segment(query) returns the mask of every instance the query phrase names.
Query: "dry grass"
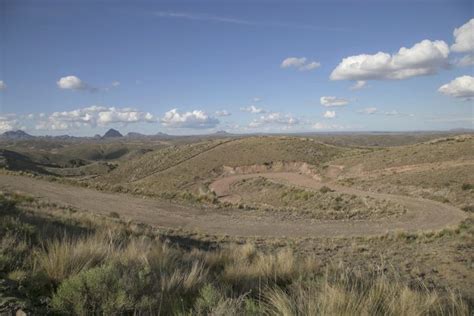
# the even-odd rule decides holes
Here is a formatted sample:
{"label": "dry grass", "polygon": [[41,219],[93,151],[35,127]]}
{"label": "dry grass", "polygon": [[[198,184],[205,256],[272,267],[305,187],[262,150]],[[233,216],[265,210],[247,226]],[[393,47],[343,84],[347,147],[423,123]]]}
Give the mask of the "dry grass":
{"label": "dry grass", "polygon": [[379,200],[369,197],[360,197],[353,195],[337,193],[325,187],[318,191],[298,188],[280,183],[261,177],[257,178],[240,180],[231,186],[231,192],[243,198],[241,202],[251,208],[273,212],[283,212],[292,214],[294,216],[318,219],[352,219],[356,220],[363,219],[374,219],[398,216],[406,212],[404,207],[394,202],[383,200]]}
{"label": "dry grass", "polygon": [[106,176],[97,179],[96,182],[105,187],[120,185],[130,192],[139,192],[143,194],[154,194],[166,192],[175,192],[185,190],[196,193],[201,184],[222,173],[224,165],[233,167],[266,164],[277,161],[296,162],[305,162],[317,166],[347,151],[345,149],[323,144],[316,141],[304,138],[288,137],[249,137],[240,139],[234,139],[212,140],[199,143],[170,147],[149,153],[140,158],[123,164]]}
{"label": "dry grass", "polygon": [[[422,282],[407,285],[394,273],[385,273],[386,269],[367,264],[363,271],[355,270],[348,265],[333,266],[325,269],[319,261],[310,255],[295,254],[290,248],[284,247],[277,251],[261,251],[252,242],[241,245],[229,244],[214,250],[192,249],[183,249],[164,242],[149,231],[130,230],[129,226],[112,219],[97,225],[94,233],[77,234],[67,228],[60,238],[56,232],[50,236],[42,234],[40,240],[34,240],[36,225],[24,224],[20,215],[17,220],[5,220],[23,211],[10,209],[8,216],[1,213],[0,234],[6,245],[0,244],[2,256],[16,256],[14,245],[23,245],[22,263],[12,260],[7,268],[0,271],[0,276],[8,279],[12,287],[5,294],[23,299],[22,307],[34,314],[54,313],[79,315],[92,314],[231,315],[352,315],[356,314],[367,315],[377,314],[392,315],[468,315],[468,308],[457,294],[442,295],[425,287]],[[76,213],[65,213],[54,220],[59,230],[65,229],[59,222],[70,220],[69,216],[78,217]],[[18,232],[5,239],[7,230]],[[0,312],[3,293],[0,288]]]}
{"label": "dry grass", "polygon": [[426,315],[468,315],[468,306],[456,295],[451,293],[447,299],[442,297],[436,293],[423,288],[416,291],[397,281],[389,279],[382,273],[375,273],[369,277],[361,275],[350,269],[339,269],[335,271],[327,270],[319,282],[299,282],[294,284],[286,291],[279,288],[269,289],[266,295],[266,307],[269,315],[282,315],[286,316],[301,315]]}

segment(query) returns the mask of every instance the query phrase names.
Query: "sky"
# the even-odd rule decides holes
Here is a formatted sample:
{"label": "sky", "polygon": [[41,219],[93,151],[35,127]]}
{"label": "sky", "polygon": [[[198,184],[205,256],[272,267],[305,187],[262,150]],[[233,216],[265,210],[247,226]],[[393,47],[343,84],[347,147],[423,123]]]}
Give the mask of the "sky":
{"label": "sky", "polygon": [[472,1],[447,0],[421,1],[228,1],[48,1],[0,0],[0,132],[21,129],[35,135],[62,135],[91,136],[113,127],[123,132],[186,134],[205,134],[223,130],[234,133],[273,132],[280,133],[343,131],[391,131],[444,130],[474,127],[474,9]]}

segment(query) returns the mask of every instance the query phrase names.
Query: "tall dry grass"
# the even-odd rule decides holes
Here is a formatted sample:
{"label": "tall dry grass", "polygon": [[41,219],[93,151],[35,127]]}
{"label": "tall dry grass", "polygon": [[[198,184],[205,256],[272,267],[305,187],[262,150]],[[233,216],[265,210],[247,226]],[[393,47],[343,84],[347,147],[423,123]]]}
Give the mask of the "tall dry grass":
{"label": "tall dry grass", "polygon": [[469,308],[456,293],[452,292],[444,298],[434,291],[430,291],[425,287],[421,287],[415,290],[397,280],[390,279],[382,273],[372,271],[368,274],[362,275],[349,268],[343,268],[339,267],[336,271],[327,269],[319,280],[307,281],[300,281],[293,284],[287,289],[277,288],[267,288],[265,310],[268,315],[280,315],[284,316],[303,315],[339,315],[343,316],[362,315],[392,315],[396,316],[409,315],[469,315]]}
{"label": "tall dry grass", "polygon": [[[22,298],[26,298],[22,306],[27,306],[32,314],[44,314],[53,313],[79,315],[101,314],[110,315],[124,314],[155,315],[469,315],[469,309],[465,302],[454,292],[446,294],[429,290],[421,284],[415,288],[408,286],[395,274],[384,273],[384,269],[371,268],[369,264],[363,271],[355,270],[347,266],[336,266],[323,269],[320,262],[310,256],[299,256],[287,247],[277,251],[263,252],[250,243],[242,245],[227,245],[215,250],[183,249],[162,241],[156,235],[129,230],[128,226],[113,222],[95,227],[95,233],[73,234],[60,224],[55,232],[51,223],[51,235],[37,234],[35,225],[24,223],[11,212],[6,216],[0,212],[0,277],[9,279],[12,273],[17,276],[18,287],[10,293],[20,293]],[[35,240],[40,235],[40,242]]]}

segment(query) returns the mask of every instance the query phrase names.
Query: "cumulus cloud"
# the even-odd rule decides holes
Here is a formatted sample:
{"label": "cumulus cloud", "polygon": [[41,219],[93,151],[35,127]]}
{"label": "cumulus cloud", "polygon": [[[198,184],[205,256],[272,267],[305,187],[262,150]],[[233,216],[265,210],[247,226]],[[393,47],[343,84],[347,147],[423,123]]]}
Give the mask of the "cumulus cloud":
{"label": "cumulus cloud", "polygon": [[456,65],[463,67],[471,66],[474,65],[474,54],[470,54],[470,55],[463,56],[461,59],[457,60]]}
{"label": "cumulus cloud", "polygon": [[266,113],[266,110],[262,109],[264,108],[259,108],[253,105],[250,106],[241,108],[239,109],[244,112],[249,112],[255,114]]}
{"label": "cumulus cloud", "polygon": [[451,45],[451,49],[453,52],[466,53],[474,53],[474,18],[466,23],[460,27],[454,30],[453,35],[455,39],[455,44]]}
{"label": "cumulus cloud", "polygon": [[320,98],[320,104],[326,107],[331,107],[344,106],[348,104],[350,102],[347,100],[342,98],[338,98],[334,96],[324,96]]}
{"label": "cumulus cloud", "polygon": [[36,125],[36,129],[41,130],[67,130],[75,128],[86,127],[105,126],[116,123],[126,124],[144,122],[155,122],[156,120],[152,114],[147,112],[142,112],[132,108],[122,108],[98,106],[91,106],[70,111],[56,112],[53,113],[48,116],[39,114],[40,119]]}
{"label": "cumulus cloud", "polygon": [[458,77],[448,83],[441,86],[438,90],[440,93],[457,98],[468,100],[474,98],[474,77],[467,75]]}
{"label": "cumulus cloud", "polygon": [[356,112],[358,112],[359,113],[371,115],[377,113],[377,108],[375,107],[368,107],[363,109],[362,109]]}
{"label": "cumulus cloud", "polygon": [[359,90],[365,88],[367,86],[367,82],[363,80],[359,80],[355,82],[350,88],[350,90]]}
{"label": "cumulus cloud", "polygon": [[428,75],[436,73],[439,68],[448,66],[449,46],[443,41],[436,41],[424,40],[409,48],[403,47],[396,53],[392,55],[384,52],[379,52],[373,55],[367,54],[356,55],[344,58],[336,68],[332,72],[330,76],[330,80],[355,80],[359,81],[387,79],[390,80],[405,79],[417,76]]}
{"label": "cumulus cloud", "polygon": [[6,85],[3,80],[0,80],[0,91],[2,91],[6,89]]}
{"label": "cumulus cloud", "polygon": [[249,127],[254,128],[263,126],[268,125],[283,125],[288,127],[300,124],[302,122],[297,118],[293,117],[292,115],[280,113],[281,112],[273,112],[263,115],[256,119],[251,122],[250,121]]}
{"label": "cumulus cloud", "polygon": [[191,112],[179,112],[178,109],[173,109],[165,113],[164,117],[160,120],[163,125],[167,127],[174,128],[180,128],[203,129],[214,128],[219,124],[219,120],[210,116],[204,112],[200,110],[195,110]]}
{"label": "cumulus cloud", "polygon": [[118,81],[113,81],[111,85],[113,86],[111,87],[116,87],[120,86],[121,83]]}
{"label": "cumulus cloud", "polygon": [[224,117],[229,116],[232,114],[226,110],[219,110],[215,112],[215,115],[219,117]]}
{"label": "cumulus cloud", "polygon": [[349,126],[340,125],[336,124],[328,124],[320,122],[315,122],[311,127],[316,130],[342,130],[350,128]]}
{"label": "cumulus cloud", "polygon": [[296,57],[289,57],[285,59],[284,59],[279,67],[284,68],[293,68],[297,69],[301,71],[308,71],[313,70],[317,68],[321,65],[319,62],[313,61],[308,61],[307,58],[303,57],[300,58]]}
{"label": "cumulus cloud", "polygon": [[253,100],[253,102],[257,103],[258,102],[262,101],[262,98],[258,97],[254,97]]}
{"label": "cumulus cloud", "polygon": [[336,112],[334,111],[328,111],[330,110],[326,111],[325,112],[323,115],[324,119],[325,118],[331,119],[336,117]]}
{"label": "cumulus cloud", "polygon": [[98,90],[98,89],[86,83],[76,76],[72,75],[62,77],[56,82],[58,87],[61,89],[69,90],[84,91],[94,92]]}
{"label": "cumulus cloud", "polygon": [[19,127],[19,123],[14,114],[10,115],[8,115],[0,116],[0,133],[20,128]]}

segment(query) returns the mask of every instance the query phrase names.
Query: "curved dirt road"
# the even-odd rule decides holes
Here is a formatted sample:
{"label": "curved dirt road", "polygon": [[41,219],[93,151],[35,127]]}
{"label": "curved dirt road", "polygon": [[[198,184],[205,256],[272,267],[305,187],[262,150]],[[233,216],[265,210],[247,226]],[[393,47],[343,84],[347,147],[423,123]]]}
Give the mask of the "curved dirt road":
{"label": "curved dirt road", "polygon": [[[159,200],[142,198],[125,194],[107,193],[94,190],[26,177],[9,175],[0,175],[0,191],[16,191],[34,196],[38,199],[71,206],[77,209],[104,215],[108,215],[113,211],[119,213],[121,218],[161,227],[178,228],[194,232],[218,235],[225,235],[243,237],[338,237],[367,236],[383,234],[392,231],[408,231],[433,230],[457,224],[467,216],[462,211],[454,207],[428,200],[382,194],[378,194],[331,186],[341,192],[388,199],[393,199],[406,206],[408,210],[406,214],[394,220],[354,221],[320,221],[304,219],[298,220],[284,220],[277,214],[270,216],[255,215],[243,210],[233,209],[218,210],[186,207]],[[316,189],[319,184],[309,177],[293,173],[257,174]],[[216,180],[213,184],[214,189],[227,187],[241,176],[232,176]],[[241,175],[248,177],[256,175]]]}

